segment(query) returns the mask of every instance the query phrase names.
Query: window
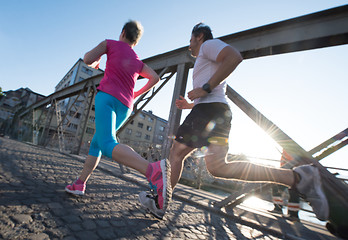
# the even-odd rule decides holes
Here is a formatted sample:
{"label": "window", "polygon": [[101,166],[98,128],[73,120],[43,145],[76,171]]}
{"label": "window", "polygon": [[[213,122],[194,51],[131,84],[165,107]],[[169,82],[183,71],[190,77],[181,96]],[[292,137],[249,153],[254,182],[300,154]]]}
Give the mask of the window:
{"label": "window", "polygon": [[139,116],[141,119],[145,119],[145,114],[141,113],[140,112]]}
{"label": "window", "polygon": [[158,140],[162,142],[163,142],[164,137],[162,135],[158,135]]}
{"label": "window", "polygon": [[75,113],[74,111],[70,111],[69,114],[69,116],[73,117]]}
{"label": "window", "polygon": [[164,132],[165,128],[166,127],[160,126],[159,129],[161,132]]}
{"label": "window", "polygon": [[126,131],[127,134],[130,135],[132,134],[132,129],[127,128]]}
{"label": "window", "polygon": [[147,126],[147,130],[150,131],[152,130],[152,127],[151,126]]}
{"label": "window", "polygon": [[92,70],[87,68],[83,66],[82,68],[82,72],[83,72],[89,75],[90,76],[92,76],[93,72]]}
{"label": "window", "polygon": [[89,118],[89,122],[92,123],[96,122],[95,121],[95,117],[94,116],[90,116]]}
{"label": "window", "polygon": [[143,128],[144,123],[143,125],[143,123],[138,123],[138,127],[141,128]]}
{"label": "window", "polygon": [[86,132],[86,133],[90,134],[94,134],[95,130],[95,129],[87,127]]}
{"label": "window", "polygon": [[78,119],[80,118],[81,114],[82,113],[78,113],[77,111],[77,113],[73,111],[70,111],[69,114],[69,116],[74,117]]}
{"label": "window", "polygon": [[150,140],[150,135],[146,134],[145,137],[146,140]]}
{"label": "window", "polygon": [[142,133],[138,131],[136,133],[136,137],[139,137],[139,139],[142,135]]}
{"label": "window", "polygon": [[78,126],[77,124],[69,123],[68,126],[69,128],[74,129],[76,130]]}
{"label": "window", "polygon": [[154,120],[153,118],[149,117],[148,116],[148,121],[151,122],[155,121]]}
{"label": "window", "polygon": [[133,119],[130,123],[132,126],[134,124],[134,120]]}

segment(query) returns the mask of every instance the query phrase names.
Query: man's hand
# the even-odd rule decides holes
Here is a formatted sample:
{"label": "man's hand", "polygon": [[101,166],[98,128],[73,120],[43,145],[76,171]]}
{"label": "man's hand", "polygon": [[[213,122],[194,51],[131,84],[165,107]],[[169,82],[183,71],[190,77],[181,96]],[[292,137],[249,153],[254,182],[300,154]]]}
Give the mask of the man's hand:
{"label": "man's hand", "polygon": [[182,96],[179,97],[181,98],[176,100],[176,104],[177,108],[182,109],[180,110],[185,109],[192,109],[193,107],[193,103],[188,103],[186,99]]}
{"label": "man's hand", "polygon": [[188,93],[188,97],[192,102],[195,99],[206,96],[208,93],[204,90],[202,89],[204,88],[196,88],[194,89],[189,92]]}

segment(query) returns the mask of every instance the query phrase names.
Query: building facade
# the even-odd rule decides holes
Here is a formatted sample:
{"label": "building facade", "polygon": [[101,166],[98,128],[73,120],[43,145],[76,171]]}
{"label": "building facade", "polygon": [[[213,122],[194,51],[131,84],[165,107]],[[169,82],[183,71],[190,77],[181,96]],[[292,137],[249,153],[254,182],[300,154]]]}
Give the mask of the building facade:
{"label": "building facade", "polygon": [[55,92],[56,92],[62,89],[82,81],[93,76],[98,75],[103,73],[105,72],[101,69],[95,69],[90,67],[86,64],[85,64],[81,58],[74,64],[74,65],[59,82],[56,86],[55,88]]}
{"label": "building facade", "polygon": [[[150,156],[154,159],[158,158],[161,151],[165,136],[167,125],[167,121],[153,114],[152,111],[141,111],[127,126],[122,132],[118,133],[119,141],[132,147],[138,153],[145,157]],[[82,119],[87,116],[83,116],[84,102],[86,96],[80,95],[67,99],[61,100],[58,105],[58,110],[62,116],[65,116],[63,126],[63,132],[65,144],[65,150],[70,151],[69,147],[75,146],[76,134]],[[104,72],[100,69],[94,69],[87,66],[80,58],[57,85],[54,90],[57,91],[99,74]],[[82,153],[88,153],[89,146],[95,132],[95,108],[94,103],[88,117],[86,128],[83,133],[82,140],[80,147]],[[54,140],[53,144],[57,144]]]}
{"label": "building facade", "polygon": [[4,96],[1,97],[0,102],[0,128],[3,135],[5,130],[10,126],[14,118],[16,113],[28,107],[36,102],[46,97],[45,96],[34,92],[28,88],[21,88],[16,90],[12,90],[4,92]]}
{"label": "building facade", "polygon": [[[89,149],[90,144],[95,132],[95,111],[94,100],[90,105],[85,101],[87,97],[87,93],[80,93],[79,95],[71,97],[55,102],[53,101],[49,104],[28,114],[21,120],[16,121],[16,138],[27,141],[31,141],[35,144],[39,144],[47,147],[57,149],[64,152],[74,152],[79,146],[79,152],[87,154]],[[160,155],[165,138],[167,126],[167,121],[153,114],[153,111],[140,111],[134,118],[118,135],[119,141],[130,146],[136,151],[144,157],[155,161],[160,159]],[[2,129],[11,129],[10,126],[15,115],[21,108],[25,109],[32,104],[46,97],[35,93],[28,89],[21,88],[15,91],[4,92],[4,96],[0,97],[0,134]],[[102,69],[95,69],[88,67],[80,58],[63,78],[59,82],[55,88],[56,92],[89,78],[103,73]],[[92,107],[87,115],[86,108],[87,104]],[[8,122],[7,127],[3,123]]]}
{"label": "building facade", "polygon": [[[59,111],[61,115],[66,116],[64,123],[64,129],[72,138],[75,133],[78,127],[84,106],[82,106],[86,96],[81,95],[65,99],[59,102],[57,111]],[[100,69],[95,69],[90,67],[84,63],[82,59],[79,59],[74,65],[56,86],[55,88],[55,92],[72,85],[82,81],[86,79],[103,73],[104,71]]]}
{"label": "building facade", "polygon": [[[72,148],[76,145],[75,141],[78,128],[81,122],[81,118],[87,116],[83,116],[84,107],[83,104],[86,97],[87,92],[85,95],[80,95],[64,99],[58,102],[56,108],[56,112],[57,118],[63,119],[61,125],[62,132],[64,141],[64,146],[65,150],[70,151],[74,150]],[[55,88],[55,92],[56,92],[94,76],[105,73],[102,69],[95,69],[90,67],[80,58],[58,83]],[[86,132],[83,136],[82,144],[81,148],[86,152],[88,148],[88,144],[93,136],[94,132],[94,116],[94,111],[91,111],[88,117]],[[54,139],[51,144],[55,144]]]}
{"label": "building facade", "polygon": [[165,120],[153,114],[151,110],[149,111],[142,111],[138,114],[135,117],[123,130],[123,131],[118,134],[120,142],[121,142],[130,146],[137,152],[147,159],[155,161],[160,159],[160,157],[163,145],[168,122]]}

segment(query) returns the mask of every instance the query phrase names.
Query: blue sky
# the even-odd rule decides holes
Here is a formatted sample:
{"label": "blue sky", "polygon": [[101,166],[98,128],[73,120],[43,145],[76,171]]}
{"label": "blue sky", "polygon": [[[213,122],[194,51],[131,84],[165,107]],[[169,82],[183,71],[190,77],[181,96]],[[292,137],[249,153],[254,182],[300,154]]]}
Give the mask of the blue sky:
{"label": "blue sky", "polygon": [[[105,38],[117,39],[124,23],[129,19],[139,20],[145,28],[143,38],[135,49],[141,59],[176,49],[188,45],[192,26],[202,21],[211,26],[214,36],[218,37],[315,12],[347,4],[347,1],[335,0],[299,0],[287,1],[271,0],[209,1],[203,0],[181,1],[118,1],[62,0],[58,1],[30,0],[1,1],[0,16],[0,68],[1,72],[0,85],[4,91],[27,87],[36,92],[47,95],[53,92],[56,85],[79,58]],[[245,60],[229,78],[228,82],[231,86],[304,148],[309,150],[344,129],[348,126],[347,93],[348,86],[346,65],[348,53],[348,45],[337,47]],[[271,141],[241,112],[232,105],[234,114],[231,135],[231,152],[257,156],[278,158],[279,147]],[[146,109],[163,118],[167,118],[171,101],[172,85],[168,84]],[[348,167],[348,146],[322,161],[325,165]],[[105,56],[100,67],[105,67]]]}

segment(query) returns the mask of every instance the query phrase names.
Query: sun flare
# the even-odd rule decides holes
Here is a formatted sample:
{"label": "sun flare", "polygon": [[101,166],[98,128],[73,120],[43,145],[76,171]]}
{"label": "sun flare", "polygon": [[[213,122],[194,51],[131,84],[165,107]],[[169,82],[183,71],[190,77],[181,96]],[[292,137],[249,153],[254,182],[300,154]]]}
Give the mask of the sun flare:
{"label": "sun flare", "polygon": [[279,167],[279,163],[278,160],[280,160],[282,149],[270,136],[257,126],[254,123],[248,124],[248,122],[244,122],[240,124],[242,125],[231,130],[229,147],[229,151],[234,154],[242,154],[248,157],[250,161],[257,163],[265,164],[274,166]]}

